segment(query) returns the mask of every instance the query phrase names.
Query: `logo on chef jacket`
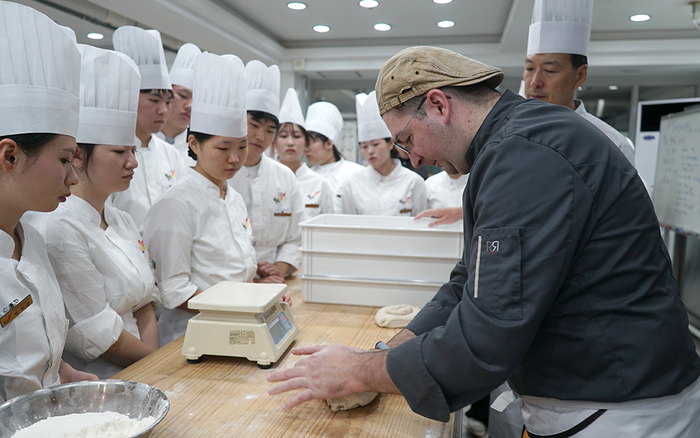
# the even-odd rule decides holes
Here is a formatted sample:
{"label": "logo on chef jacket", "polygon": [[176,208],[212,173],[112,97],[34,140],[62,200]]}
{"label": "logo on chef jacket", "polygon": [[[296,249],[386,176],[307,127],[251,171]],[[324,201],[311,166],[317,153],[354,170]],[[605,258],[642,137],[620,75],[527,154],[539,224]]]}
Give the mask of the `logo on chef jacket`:
{"label": "logo on chef jacket", "polygon": [[142,253],[144,253],[146,252],[146,248],[145,244],[143,240],[138,240],[138,242],[140,245]]}
{"label": "logo on chef jacket", "polygon": [[170,181],[175,177],[175,171],[172,169],[171,168],[170,173],[165,173],[165,176],[169,182]]}
{"label": "logo on chef jacket", "polygon": [[486,248],[489,253],[492,254],[499,251],[500,245],[499,241],[487,241],[486,244]]}
{"label": "logo on chef jacket", "polygon": [[409,197],[404,198],[406,199],[402,199],[398,201],[402,204],[407,204],[409,203],[411,198]]}
{"label": "logo on chef jacket", "polygon": [[246,230],[248,229],[250,225],[249,226],[249,221],[248,217],[246,217],[244,222],[242,223],[244,230]]}
{"label": "logo on chef jacket", "polygon": [[307,198],[309,198],[309,202],[305,204],[306,209],[307,208],[317,208],[320,206],[318,202],[314,202],[315,199],[320,195],[321,191],[316,191],[315,193],[311,194],[307,194]]}
{"label": "logo on chef jacket", "polygon": [[279,197],[273,199],[276,204],[279,204],[283,200],[286,195],[286,192],[279,194]]}

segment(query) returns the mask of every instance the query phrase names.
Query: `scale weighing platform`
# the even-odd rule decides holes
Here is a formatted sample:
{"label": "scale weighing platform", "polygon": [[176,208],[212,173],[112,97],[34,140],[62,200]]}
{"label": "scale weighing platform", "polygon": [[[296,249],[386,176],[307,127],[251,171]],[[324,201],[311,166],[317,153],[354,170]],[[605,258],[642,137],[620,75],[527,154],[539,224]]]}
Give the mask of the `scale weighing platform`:
{"label": "scale weighing platform", "polygon": [[287,289],[285,284],[261,284],[224,281],[217,284],[189,300],[188,307],[201,312],[188,321],[182,352],[188,362],[195,363],[200,361],[202,355],[241,357],[257,362],[259,367],[268,368],[281,357],[297,335],[299,330],[294,317],[288,304],[279,301]]}

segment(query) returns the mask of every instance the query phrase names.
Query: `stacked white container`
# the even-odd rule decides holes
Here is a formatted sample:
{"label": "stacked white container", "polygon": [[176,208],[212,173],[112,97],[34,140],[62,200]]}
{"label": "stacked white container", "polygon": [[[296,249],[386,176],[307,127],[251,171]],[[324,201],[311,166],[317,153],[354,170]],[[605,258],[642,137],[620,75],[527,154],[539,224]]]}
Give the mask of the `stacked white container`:
{"label": "stacked white container", "polygon": [[428,224],[434,220],[428,218],[415,220],[411,217],[348,215],[321,215],[301,223],[302,233],[302,297],[307,302],[317,302],[354,305],[383,306],[398,304],[409,304],[421,307],[431,299],[442,284],[448,281],[450,272],[463,254],[463,231],[461,222],[429,229]]}

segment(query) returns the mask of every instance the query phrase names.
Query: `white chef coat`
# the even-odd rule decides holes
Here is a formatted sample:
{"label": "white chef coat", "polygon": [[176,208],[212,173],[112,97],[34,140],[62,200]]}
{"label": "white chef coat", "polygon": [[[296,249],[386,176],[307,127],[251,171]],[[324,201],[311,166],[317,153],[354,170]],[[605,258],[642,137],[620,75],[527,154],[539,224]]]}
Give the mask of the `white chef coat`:
{"label": "white chef coat", "polygon": [[162,131],[155,134],[154,135],[163,140],[167,143],[170,144],[179,152],[183,159],[183,161],[187,167],[193,167],[196,165],[196,161],[188,153],[189,149],[189,145],[187,141],[187,135],[188,129],[185,129],[184,131],[177,135],[173,138],[167,137]]}
{"label": "white chef coat", "polygon": [[41,235],[27,223],[20,221],[16,228],[23,246],[19,262],[12,258],[15,245],[12,236],[0,230],[0,317],[7,313],[9,304],[16,300],[20,302],[30,294],[34,302],[7,325],[0,329],[0,402],[21,395],[43,388],[59,384],[60,380],[58,372],[68,327],[59,286],[50,263]]}
{"label": "white chef coat", "polygon": [[304,218],[303,206],[297,180],[293,172],[286,166],[263,154],[257,166],[243,166],[228,183],[242,196],[247,208],[258,262],[284,262],[291,265],[290,273],[299,268],[301,263],[301,231],[299,224]]}
{"label": "white chef coat", "polygon": [[127,213],[108,205],[104,206],[104,214],[108,227],[104,231],[100,226],[101,219],[98,211],[83,199],[77,196],[71,196],[52,213],[35,216],[34,223],[45,239],[49,257],[59,283],[70,324],[63,359],[75,368],[91,372],[102,378],[107,378],[120,371],[122,367],[100,357],[117,341],[124,330],[141,339],[134,312],[150,302],[159,303],[160,299],[146,248],[133,220]]}
{"label": "white chef coat", "polygon": [[700,429],[700,377],[677,395],[616,403],[605,403],[565,401],[535,397],[522,397],[522,414],[529,431],[539,435],[553,435],[569,429],[587,418],[599,409],[608,409],[584,430],[572,436],[576,438],[597,438],[607,436],[634,437],[657,437],[696,438]]}
{"label": "white chef coat", "polygon": [[320,214],[334,214],[334,196],[330,185],[324,177],[313,171],[303,162],[295,173],[298,180],[299,189],[304,207],[304,219],[309,219]]}
{"label": "white chef coat", "polygon": [[348,214],[395,216],[414,216],[427,208],[427,190],[424,180],[416,173],[403,167],[398,159],[391,159],[395,166],[389,175],[383,176],[370,165],[348,178],[343,184],[341,190],[342,214]]}
{"label": "white chef coat", "polygon": [[623,153],[627,159],[635,166],[635,153],[634,146],[630,139],[629,139],[620,133],[614,128],[605,122],[587,112],[583,103],[581,100],[575,99],[574,103],[576,106],[575,112],[594,125],[608,137]]}
{"label": "white chef coat", "polygon": [[363,170],[364,166],[346,160],[342,158],[340,160],[332,163],[321,165],[315,165],[311,167],[311,170],[315,171],[326,179],[330,185],[334,195],[334,209],[335,213],[339,214],[342,212],[341,189],[343,182],[349,178],[353,174]]}
{"label": "white chef coat", "polygon": [[135,154],[138,164],[129,188],[125,191],[112,194],[110,198],[112,205],[121,210],[125,211],[131,215],[141,234],[143,234],[143,221],[148,210],[161,195],[180,178],[183,177],[187,168],[179,152],[171,145],[152,134],[148,147],[137,147]]}
{"label": "white chef coat", "polygon": [[185,333],[187,321],[195,314],[176,308],[193,296],[197,290],[203,291],[222,281],[248,282],[253,280],[257,269],[255,250],[252,245],[253,237],[245,204],[239,193],[229,187],[226,193],[225,199],[221,199],[219,187],[193,169],[188,169],[186,177],[179,181],[154,204],[147,214],[144,224],[144,236],[151,255],[156,264],[156,279],[160,288],[164,308],[158,322],[159,326],[160,344],[164,345]]}
{"label": "white chef coat", "polygon": [[453,207],[462,207],[463,201],[463,193],[470,174],[462,175],[455,179],[450,177],[445,171],[441,171],[425,180],[427,191],[427,204],[429,209]]}

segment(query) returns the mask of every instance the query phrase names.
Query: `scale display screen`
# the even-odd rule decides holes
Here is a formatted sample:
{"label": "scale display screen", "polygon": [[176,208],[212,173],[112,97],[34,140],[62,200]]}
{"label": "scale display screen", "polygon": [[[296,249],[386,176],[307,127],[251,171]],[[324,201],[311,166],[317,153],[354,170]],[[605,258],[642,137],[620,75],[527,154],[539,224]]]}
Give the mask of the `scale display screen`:
{"label": "scale display screen", "polygon": [[287,332],[292,329],[292,325],[290,321],[284,312],[280,312],[268,325],[269,330],[273,340],[275,344],[279,343]]}

